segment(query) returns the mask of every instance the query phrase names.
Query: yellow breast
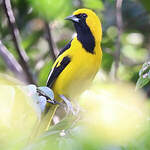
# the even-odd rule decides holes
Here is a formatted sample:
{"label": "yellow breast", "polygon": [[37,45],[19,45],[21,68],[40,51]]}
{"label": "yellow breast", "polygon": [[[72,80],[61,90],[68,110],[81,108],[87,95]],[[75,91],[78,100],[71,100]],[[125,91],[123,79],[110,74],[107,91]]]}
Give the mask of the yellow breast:
{"label": "yellow breast", "polygon": [[52,87],[53,91],[54,91],[55,95],[63,95],[71,99],[75,98],[74,97],[79,95],[82,91],[86,89],[95,76],[99,68],[101,62],[102,56],[102,52],[100,47],[100,43],[95,45],[94,54],[88,52],[83,48],[81,44],[77,39],[75,37],[71,44],[71,47],[67,50],[61,55],[59,57],[60,62],[65,56],[69,56],[71,59],[70,63],[67,66],[61,73],[56,80]]}

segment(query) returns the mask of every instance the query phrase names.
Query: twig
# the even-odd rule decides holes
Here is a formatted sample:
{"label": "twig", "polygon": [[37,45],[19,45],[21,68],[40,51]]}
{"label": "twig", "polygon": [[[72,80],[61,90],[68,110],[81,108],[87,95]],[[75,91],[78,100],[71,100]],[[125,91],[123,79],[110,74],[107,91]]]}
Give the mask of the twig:
{"label": "twig", "polygon": [[28,58],[20,43],[21,43],[21,40],[18,28],[17,28],[14,15],[13,16],[13,12],[11,6],[10,0],[3,0],[3,2],[5,13],[9,22],[9,24],[11,28],[12,33],[15,46],[20,58],[24,60],[23,61],[27,62],[28,60]]}
{"label": "twig", "polygon": [[114,77],[117,78],[117,73],[119,66],[120,56],[121,50],[120,52],[121,46],[120,40],[123,28],[122,15],[121,9],[122,5],[122,1],[124,0],[116,0],[116,21],[118,32],[118,37],[116,43],[115,59],[115,68]]}
{"label": "twig", "polygon": [[35,83],[35,82],[29,69],[28,62],[27,64],[28,58],[21,44],[21,39],[18,28],[17,28],[14,15],[12,10],[10,0],[3,0],[3,4],[5,13],[7,17],[11,30],[14,44],[16,48],[18,54],[21,61],[22,68],[24,69],[24,72],[26,75],[29,83]]}
{"label": "twig", "polygon": [[10,70],[20,79],[26,80],[25,75],[24,77],[24,72],[22,68],[15,58],[14,57],[3,44],[0,39],[0,54],[4,60]]}
{"label": "twig", "polygon": [[46,34],[47,35],[46,38],[48,42],[49,46],[50,55],[55,62],[56,57],[58,54],[58,52],[55,44],[54,43],[51,32],[51,29],[48,22],[45,22],[45,26]]}

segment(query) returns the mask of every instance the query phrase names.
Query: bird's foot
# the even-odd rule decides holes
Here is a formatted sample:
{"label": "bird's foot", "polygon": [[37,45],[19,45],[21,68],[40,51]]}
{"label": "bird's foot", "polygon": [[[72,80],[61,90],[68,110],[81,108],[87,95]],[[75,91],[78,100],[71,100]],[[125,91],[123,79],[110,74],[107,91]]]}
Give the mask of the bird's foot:
{"label": "bird's foot", "polygon": [[47,99],[47,102],[54,105],[59,104],[59,105],[62,104],[58,102],[54,99],[55,100]]}
{"label": "bird's foot", "polygon": [[64,95],[60,95],[60,97],[65,103],[67,107],[66,112],[68,115],[70,112],[74,115],[76,115],[76,112],[75,112],[73,107],[72,104],[69,99],[67,99]]}

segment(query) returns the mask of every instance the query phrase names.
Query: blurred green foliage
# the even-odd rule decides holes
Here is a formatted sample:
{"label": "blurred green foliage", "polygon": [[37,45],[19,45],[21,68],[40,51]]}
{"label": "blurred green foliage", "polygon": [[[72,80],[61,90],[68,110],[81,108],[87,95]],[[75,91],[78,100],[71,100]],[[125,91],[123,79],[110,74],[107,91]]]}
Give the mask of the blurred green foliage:
{"label": "blurred green foliage", "polygon": [[[72,9],[71,0],[57,0],[57,4],[55,0],[38,0],[40,1],[32,0],[28,0],[31,4],[31,5],[36,13],[47,20],[53,20],[61,16],[63,16],[63,17],[68,14],[68,11],[69,13]],[[65,7],[66,5],[67,2],[67,7]]]}
{"label": "blurred green foliage", "polygon": [[98,0],[93,0],[95,1],[91,0],[83,0],[84,7],[93,9],[102,10],[104,9],[104,6],[102,1]]}
{"label": "blurred green foliage", "polygon": [[[53,63],[50,54],[51,49],[48,44],[47,35],[45,28],[45,22],[49,22],[53,41],[56,45],[56,49],[60,50],[62,48],[71,40],[74,30],[72,24],[64,20],[63,19],[77,9],[83,7],[90,8],[94,10],[101,20],[103,31],[102,47],[103,53],[103,58],[100,72],[105,78],[101,78],[101,80],[105,80],[107,78],[114,78],[114,74],[116,58],[115,55],[117,48],[118,29],[116,23],[116,7],[115,9],[116,2],[112,0],[42,0],[11,0],[12,6],[16,20],[17,26],[21,34],[22,44],[29,58],[29,66],[34,78],[39,86],[45,86],[48,75]],[[149,83],[150,79],[150,69],[148,60],[150,55],[150,25],[149,21],[150,17],[150,0],[123,0],[122,7],[123,27],[120,42],[119,40],[120,48],[120,52],[119,67],[117,71],[117,79],[128,83],[136,84],[137,88],[143,88],[149,99],[150,96],[150,87]],[[149,140],[150,138],[149,130],[140,137],[140,139],[136,139],[127,145],[120,146],[110,145],[103,145],[100,140],[96,141],[91,139],[90,136],[82,135],[81,132],[80,126],[73,126],[70,124],[74,122],[74,117],[61,121],[57,126],[56,126],[50,130],[33,144],[27,146],[25,150],[44,149],[63,149],[95,150],[99,149],[118,150],[150,150]],[[0,39],[19,62],[19,58],[14,46],[11,33],[3,7],[0,7]],[[0,72],[6,73],[12,75],[5,63],[3,59],[0,56]],[[62,129],[69,133],[65,136],[61,136]],[[15,150],[19,149],[16,144]],[[2,6],[2,2],[0,0],[0,6]]]}

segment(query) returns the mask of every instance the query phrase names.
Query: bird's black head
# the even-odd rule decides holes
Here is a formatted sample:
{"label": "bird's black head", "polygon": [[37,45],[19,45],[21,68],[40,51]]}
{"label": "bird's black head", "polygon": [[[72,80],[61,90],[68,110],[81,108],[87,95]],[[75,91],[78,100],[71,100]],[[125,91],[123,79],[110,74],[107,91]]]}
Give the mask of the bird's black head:
{"label": "bird's black head", "polygon": [[73,15],[69,16],[64,19],[69,20],[70,20],[74,22],[75,23],[80,23],[84,21],[85,21],[86,17],[87,19],[87,14],[83,13],[79,13],[81,14]]}
{"label": "bird's black head", "polygon": [[97,42],[97,43],[101,42],[102,34],[102,29],[101,24],[99,18],[92,10],[84,8],[80,9],[79,9],[73,12],[73,15],[66,18],[66,19],[70,20],[74,23],[77,33],[77,34],[81,32],[85,34],[86,34],[88,30],[87,31],[87,27],[89,28],[91,32]]}
{"label": "bird's black head", "polygon": [[72,13],[74,14],[66,18],[67,20],[71,20],[74,24],[77,33],[77,37],[78,41],[80,41],[82,45],[88,52],[93,53],[94,53],[95,43],[97,43],[97,45],[101,45],[100,44],[102,33],[100,21],[98,17],[92,10],[83,8],[84,9],[79,9]]}
{"label": "bird's black head", "polygon": [[87,28],[86,20],[87,16],[88,15],[84,13],[80,13],[80,14],[68,16],[68,17],[64,19],[71,20],[74,24],[75,28],[77,32],[78,33],[82,32],[86,32]]}

